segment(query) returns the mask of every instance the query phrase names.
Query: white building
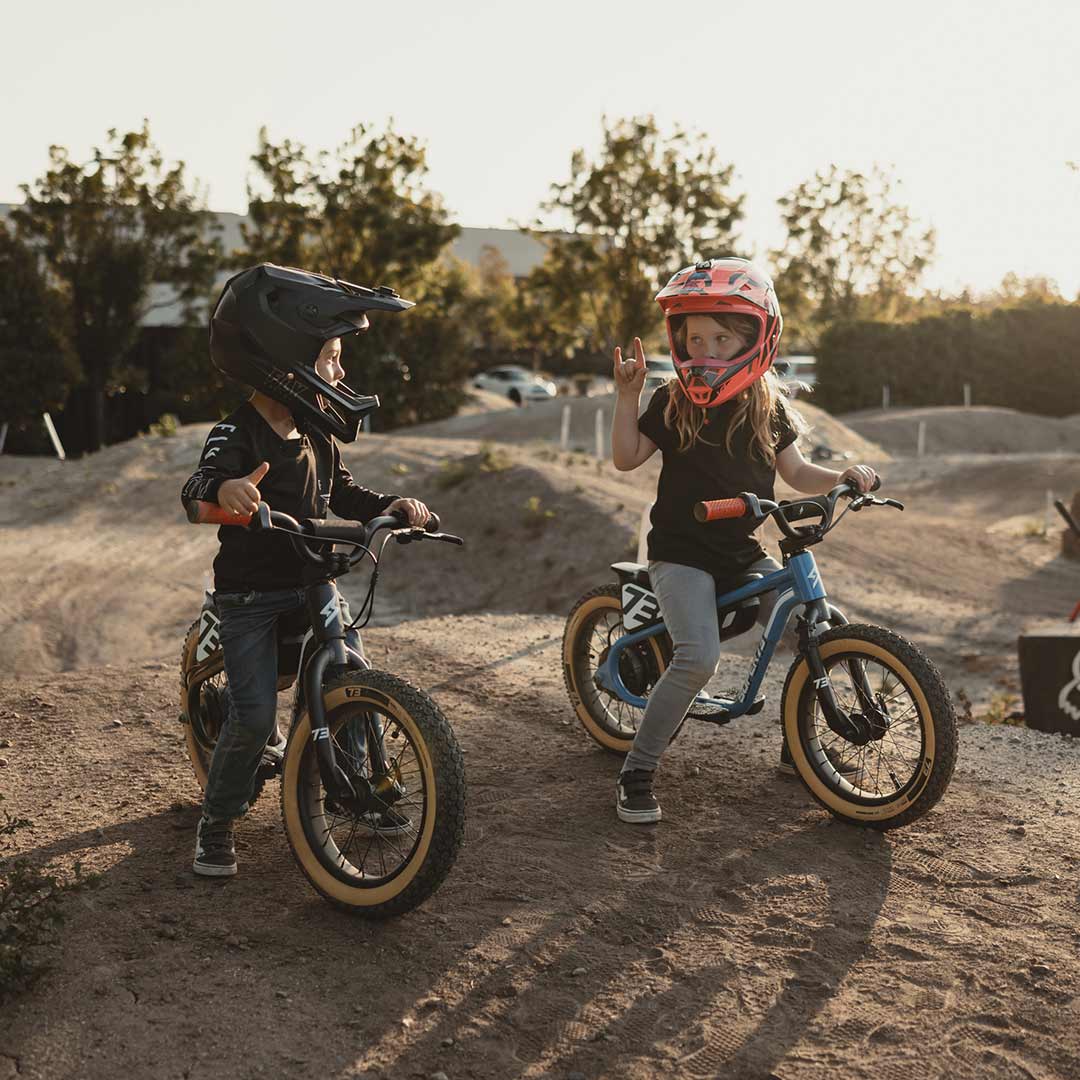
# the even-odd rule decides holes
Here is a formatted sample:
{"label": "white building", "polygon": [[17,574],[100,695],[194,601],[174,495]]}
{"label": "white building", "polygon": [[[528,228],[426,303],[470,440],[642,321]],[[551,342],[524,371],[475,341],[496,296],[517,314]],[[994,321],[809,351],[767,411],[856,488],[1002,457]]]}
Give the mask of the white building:
{"label": "white building", "polygon": [[[517,278],[526,276],[544,259],[545,249],[535,237],[515,229],[464,227],[450,246],[450,254],[464,262],[478,267],[486,247],[494,249],[504,261],[511,275]],[[142,321],[144,326],[161,326],[178,325],[181,317],[179,304],[169,302],[170,288],[165,285],[154,285],[152,293],[152,309]],[[224,252],[228,253],[244,247],[241,226],[247,219],[245,215],[217,211],[214,215],[220,228],[218,239]],[[10,204],[0,203],[0,219],[6,218],[14,207]],[[218,275],[217,286],[223,284],[233,271],[223,271]],[[358,282],[358,284],[377,285],[383,282]]]}

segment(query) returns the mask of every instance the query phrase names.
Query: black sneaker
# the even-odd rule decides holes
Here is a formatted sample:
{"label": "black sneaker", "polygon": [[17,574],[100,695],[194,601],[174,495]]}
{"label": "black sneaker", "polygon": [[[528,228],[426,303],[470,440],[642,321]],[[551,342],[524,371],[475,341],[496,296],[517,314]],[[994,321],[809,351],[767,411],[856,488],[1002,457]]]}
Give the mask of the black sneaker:
{"label": "black sneaker", "polygon": [[[860,765],[854,762],[844,762],[840,754],[831,748],[827,748],[825,752],[825,756],[837,771],[844,777],[850,777],[857,774],[861,771]],[[778,771],[784,775],[795,776],[796,772],[786,738],[782,743],[779,761],[777,765]]]}
{"label": "black sneaker", "polygon": [[620,774],[617,781],[617,813],[620,820],[632,823],[652,823],[661,820],[662,814],[660,806],[652,792],[653,770],[627,770]]}
{"label": "black sneaker", "polygon": [[358,831],[369,835],[399,835],[410,830],[412,826],[411,819],[390,807],[382,811],[374,811],[364,814],[357,820],[356,825]]}
{"label": "black sneaker", "polygon": [[230,819],[214,821],[203,815],[198,823],[193,870],[196,874],[207,876],[231,876],[236,874],[237,870],[234,841],[234,821]]}

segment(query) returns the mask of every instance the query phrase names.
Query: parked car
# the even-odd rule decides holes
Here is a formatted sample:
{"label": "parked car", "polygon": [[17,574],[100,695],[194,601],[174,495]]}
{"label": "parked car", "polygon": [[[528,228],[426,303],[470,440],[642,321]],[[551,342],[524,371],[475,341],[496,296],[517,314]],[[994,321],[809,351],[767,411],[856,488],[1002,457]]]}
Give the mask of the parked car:
{"label": "parked car", "polygon": [[805,392],[802,387],[796,384],[802,384],[811,392],[816,384],[816,360],[815,356],[799,355],[780,357],[774,362],[774,369],[781,380],[790,385],[791,397],[798,397],[801,392]]}
{"label": "parked car", "polygon": [[519,366],[510,365],[489,369],[473,377],[473,387],[504,395],[516,404],[521,405],[531,401],[539,401],[548,400],[556,396],[557,389],[554,383],[531,371]]}
{"label": "parked car", "polygon": [[669,356],[660,358],[646,358],[646,376],[643,388],[643,395],[647,398],[670,379],[675,377],[674,365]]}

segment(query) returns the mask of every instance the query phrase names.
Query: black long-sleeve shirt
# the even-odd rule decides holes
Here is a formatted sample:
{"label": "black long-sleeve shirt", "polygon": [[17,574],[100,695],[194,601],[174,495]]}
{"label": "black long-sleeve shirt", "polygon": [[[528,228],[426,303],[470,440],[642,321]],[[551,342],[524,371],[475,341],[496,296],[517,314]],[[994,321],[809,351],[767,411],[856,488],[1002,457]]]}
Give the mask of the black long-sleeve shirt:
{"label": "black long-sleeve shirt", "polygon": [[[367,521],[381,513],[398,495],[378,493],[356,484],[341,460],[339,450],[333,438],[311,427],[300,427],[301,438],[282,439],[249,401],[210,430],[197,469],[182,487],[181,499],[216,502],[219,488],[225,480],[248,476],[264,460],[270,469],[258,485],[261,497],[271,508],[299,518],[325,519],[329,511],[346,520]],[[215,587],[220,592],[270,591],[300,586],[302,562],[284,534],[253,532],[234,526],[222,526],[217,533],[221,547],[214,561]]]}

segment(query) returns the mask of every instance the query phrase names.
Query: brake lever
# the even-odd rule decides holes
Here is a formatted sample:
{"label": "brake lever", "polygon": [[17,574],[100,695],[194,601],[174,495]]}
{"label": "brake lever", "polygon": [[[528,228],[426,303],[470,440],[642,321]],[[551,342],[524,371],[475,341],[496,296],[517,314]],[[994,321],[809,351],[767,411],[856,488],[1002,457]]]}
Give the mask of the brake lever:
{"label": "brake lever", "polygon": [[424,528],[417,527],[407,531],[394,534],[394,539],[400,544],[406,544],[423,540],[435,540],[463,546],[465,542],[462,538],[452,534],[427,532]]}
{"label": "brake lever", "polygon": [[904,504],[894,499],[880,499],[868,493],[863,493],[852,499],[849,508],[852,512],[857,512],[866,506],[889,506],[903,511],[905,509]]}

